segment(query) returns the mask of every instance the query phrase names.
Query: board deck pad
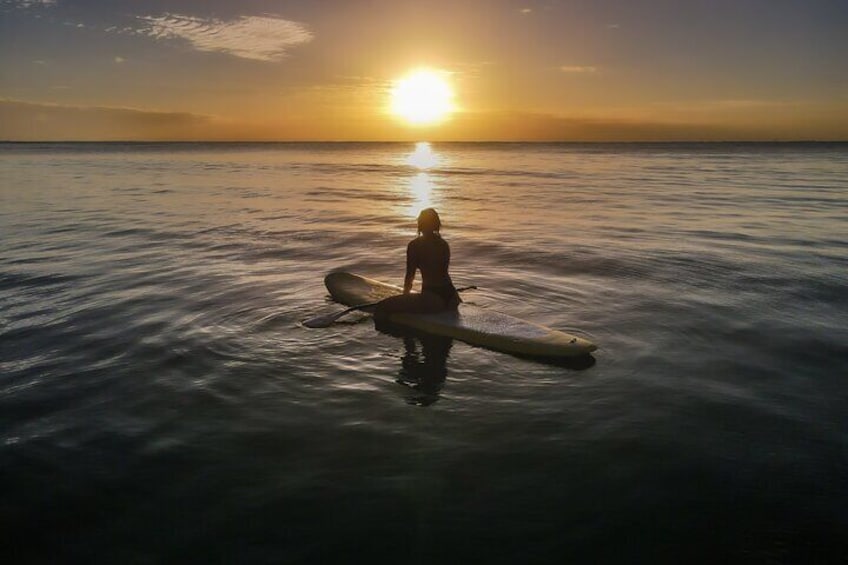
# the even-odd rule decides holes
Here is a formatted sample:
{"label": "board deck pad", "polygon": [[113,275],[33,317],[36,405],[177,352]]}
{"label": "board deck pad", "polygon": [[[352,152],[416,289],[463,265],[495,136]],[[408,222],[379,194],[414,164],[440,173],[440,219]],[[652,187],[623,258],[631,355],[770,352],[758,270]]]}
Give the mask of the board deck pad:
{"label": "board deck pad", "polygon": [[[475,345],[519,355],[565,357],[572,357],[586,355],[597,349],[596,345],[586,339],[546,327],[495,311],[464,303],[455,311],[432,314],[414,314],[408,313],[392,314],[391,322],[433,334],[447,336]],[[402,293],[402,288],[347,272],[336,272],[325,276],[325,284],[333,299],[348,306],[371,303]]]}

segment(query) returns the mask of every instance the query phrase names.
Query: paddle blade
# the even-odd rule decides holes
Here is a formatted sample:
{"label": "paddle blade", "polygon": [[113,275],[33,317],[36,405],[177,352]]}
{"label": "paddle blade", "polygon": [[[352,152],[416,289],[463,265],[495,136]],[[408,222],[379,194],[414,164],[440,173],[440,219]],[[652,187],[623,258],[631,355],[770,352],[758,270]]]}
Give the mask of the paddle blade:
{"label": "paddle blade", "polygon": [[302,325],[309,328],[325,328],[330,326],[344,313],[335,313],[319,316],[302,321]]}
{"label": "paddle blade", "polygon": [[376,302],[361,304],[350,307],[340,312],[316,317],[303,321],[302,323],[305,327],[314,328],[323,328],[331,326],[336,320],[352,311],[375,306],[379,303]]}

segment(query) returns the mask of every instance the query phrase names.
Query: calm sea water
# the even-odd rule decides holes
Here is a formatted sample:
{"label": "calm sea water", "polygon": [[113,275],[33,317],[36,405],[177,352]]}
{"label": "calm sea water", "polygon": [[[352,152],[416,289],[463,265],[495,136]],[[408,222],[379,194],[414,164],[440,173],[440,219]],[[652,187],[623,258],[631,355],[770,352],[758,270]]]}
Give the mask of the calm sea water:
{"label": "calm sea water", "polygon": [[[306,563],[388,561],[399,563],[541,563],[735,559],[754,563],[839,562],[848,555],[848,226],[848,144],[436,144],[431,147],[399,144],[4,144],[0,149],[0,518],[4,563]],[[330,270],[348,270],[398,284],[417,211],[430,204],[441,211],[456,285],[478,285],[464,300],[587,337],[601,346],[590,361],[558,364],[518,358],[442,339],[382,334],[360,313],[324,330],[305,329],[299,321],[340,308],[329,301],[321,280]]]}

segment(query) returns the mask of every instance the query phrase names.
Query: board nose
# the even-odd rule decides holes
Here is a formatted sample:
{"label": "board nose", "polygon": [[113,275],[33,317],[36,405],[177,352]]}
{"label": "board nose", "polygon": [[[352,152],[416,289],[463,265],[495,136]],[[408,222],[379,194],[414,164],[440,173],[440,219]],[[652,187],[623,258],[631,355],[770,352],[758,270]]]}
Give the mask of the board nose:
{"label": "board nose", "polygon": [[590,353],[598,349],[597,345],[590,341],[579,337],[575,337],[570,342],[580,347]]}

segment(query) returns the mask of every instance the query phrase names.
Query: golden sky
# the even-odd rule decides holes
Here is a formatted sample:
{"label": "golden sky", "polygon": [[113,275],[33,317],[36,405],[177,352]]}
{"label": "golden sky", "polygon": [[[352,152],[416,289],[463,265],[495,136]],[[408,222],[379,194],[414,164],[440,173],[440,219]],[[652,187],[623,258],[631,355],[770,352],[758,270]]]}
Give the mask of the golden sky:
{"label": "golden sky", "polygon": [[[0,0],[0,140],[543,140],[584,141],[614,140],[848,140],[848,3],[843,0],[595,0],[438,0],[162,1]],[[451,111],[433,123],[418,124],[392,113],[392,92],[400,79],[416,69],[431,69],[452,90]]]}

